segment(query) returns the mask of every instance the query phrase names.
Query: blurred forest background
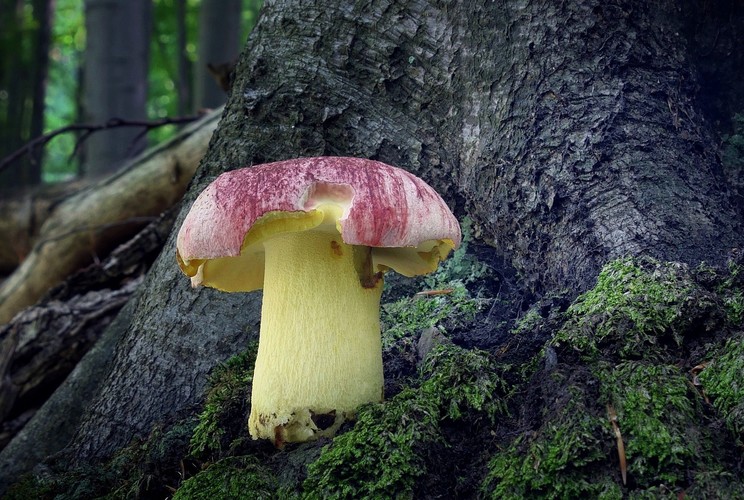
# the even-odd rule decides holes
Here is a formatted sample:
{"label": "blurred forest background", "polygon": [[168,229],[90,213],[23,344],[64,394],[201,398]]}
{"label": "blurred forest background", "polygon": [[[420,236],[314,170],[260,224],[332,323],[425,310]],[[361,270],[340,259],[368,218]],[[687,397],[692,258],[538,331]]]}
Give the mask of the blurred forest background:
{"label": "blurred forest background", "polygon": [[[86,177],[94,178],[111,172],[126,159],[174,135],[181,124],[192,120],[207,109],[219,107],[227,98],[219,83],[226,78],[256,20],[263,0],[0,0],[0,200],[25,188]],[[54,136],[49,142],[32,140],[66,127],[71,130]]]}

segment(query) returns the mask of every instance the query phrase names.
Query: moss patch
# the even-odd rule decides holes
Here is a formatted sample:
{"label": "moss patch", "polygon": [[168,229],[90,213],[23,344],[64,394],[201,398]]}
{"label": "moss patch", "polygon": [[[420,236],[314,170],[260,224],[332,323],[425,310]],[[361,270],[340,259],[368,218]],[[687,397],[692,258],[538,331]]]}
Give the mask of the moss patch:
{"label": "moss patch", "polygon": [[603,370],[597,370],[604,399],[615,409],[624,442],[629,476],[633,478],[634,483],[640,486],[650,487],[660,483],[670,485],[681,484],[685,478],[686,470],[691,463],[700,463],[703,452],[703,438],[696,429],[696,424],[702,417],[699,397],[685,374],[677,366],[651,364],[638,361],[628,361]]}
{"label": "moss patch", "polygon": [[352,430],[336,438],[331,445],[325,447],[319,459],[308,467],[308,477],[304,483],[305,496],[309,498],[407,498],[413,495],[416,480],[427,473],[427,448],[440,445],[448,446],[447,438],[443,432],[442,425],[445,421],[462,421],[476,414],[484,416],[490,421],[505,410],[502,400],[505,390],[504,384],[488,355],[479,351],[469,351],[451,345],[434,348],[422,371],[423,380],[417,389],[406,389],[386,403],[366,405],[359,410],[357,422]]}
{"label": "moss patch", "polygon": [[58,457],[59,462],[51,462],[49,471],[42,476],[29,475],[11,489],[5,498],[66,500],[98,498],[112,499],[143,498],[164,498],[172,493],[173,489],[179,485],[184,468],[190,469],[190,464],[182,461],[194,424],[194,420],[187,420],[172,426],[166,430],[156,428],[145,441],[137,441],[119,451],[109,460],[101,464],[84,466],[68,469],[65,457]]}
{"label": "moss patch", "polygon": [[[606,421],[596,415],[596,405],[580,385],[570,385],[566,388],[567,400],[561,402],[561,408],[533,433],[524,434],[503,451],[495,455],[490,464],[482,489],[484,496],[495,499],[542,498],[622,498],[621,490],[612,477],[606,474],[605,464],[609,453],[610,433]],[[570,383],[567,376],[554,374],[562,380],[557,383]]]}
{"label": "moss patch", "polygon": [[730,338],[721,348],[714,349],[712,359],[699,376],[700,382],[707,395],[711,398],[713,404],[723,417],[727,426],[738,438],[740,444],[744,447],[744,337]]}
{"label": "moss patch", "polygon": [[555,343],[564,344],[581,352],[586,359],[596,359],[600,354],[633,359],[650,357],[665,347],[680,347],[685,335],[700,318],[709,317],[714,304],[713,296],[695,283],[687,267],[681,264],[660,262],[649,258],[624,258],[609,263],[602,269],[595,287],[577,298],[567,311],[567,321],[555,337]]}
{"label": "moss patch", "polygon": [[256,457],[248,456],[227,457],[217,462],[185,481],[173,496],[173,500],[224,500],[241,498],[266,499],[276,498],[277,481],[270,469],[260,463]]}
{"label": "moss patch", "polygon": [[[711,425],[701,393],[694,387],[690,370],[698,361],[687,357],[704,349],[704,340],[724,336],[736,318],[728,312],[724,293],[735,291],[734,273],[693,271],[681,264],[659,262],[649,258],[620,259],[604,267],[594,288],[578,297],[566,311],[564,323],[558,327],[554,338],[524,373],[528,391],[525,402],[509,401],[522,411],[520,436],[493,456],[484,479],[482,493],[493,498],[676,498],[680,495],[707,497],[715,488],[740,493],[742,484],[731,464],[737,457],[729,436]],[[744,351],[741,341],[729,341],[699,377],[704,388],[720,399],[717,407],[730,416],[729,427],[740,433],[742,397],[738,380],[744,372]],[[618,443],[608,414],[612,410],[622,437],[627,468],[627,485],[621,479]],[[542,323],[541,315],[529,313],[513,332],[518,336]]]}
{"label": "moss patch", "polygon": [[203,410],[199,415],[199,420],[190,441],[191,454],[202,457],[209,453],[218,453],[224,449],[229,448],[234,441],[245,436],[247,415],[250,409],[250,391],[258,344],[254,342],[242,353],[233,357],[215,369],[210,377]]}

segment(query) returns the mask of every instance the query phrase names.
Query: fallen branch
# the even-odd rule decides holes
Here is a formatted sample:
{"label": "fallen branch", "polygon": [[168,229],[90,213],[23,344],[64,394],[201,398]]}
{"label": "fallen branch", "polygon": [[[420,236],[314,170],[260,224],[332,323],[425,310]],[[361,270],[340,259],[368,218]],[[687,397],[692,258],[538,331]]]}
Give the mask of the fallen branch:
{"label": "fallen branch", "polygon": [[159,253],[172,227],[177,211],[173,208],[155,220],[133,238],[119,247],[102,263],[92,265],[78,272],[50,291],[39,303],[17,315],[12,322],[0,328],[0,450],[7,444],[62,382],[103,332],[142,281],[146,272]]}
{"label": "fallen branch", "polygon": [[[216,110],[188,127],[171,140],[140,155],[118,172],[84,189],[57,205],[42,227],[37,241],[32,250],[21,264],[0,286],[0,324],[7,322],[22,309],[33,304],[48,290],[74,272],[109,252],[119,244],[130,238],[145,225],[141,221],[159,214],[180,200],[204,153],[221,114],[221,110]],[[130,220],[137,223],[121,224]]]}
{"label": "fallen branch", "polygon": [[83,131],[84,133],[78,140],[73,151],[73,155],[79,150],[80,146],[89,136],[95,132],[114,128],[129,127],[143,128],[142,134],[138,135],[135,141],[143,134],[152,129],[167,125],[192,123],[205,115],[193,115],[182,117],[168,117],[157,120],[132,120],[117,118],[113,118],[102,124],[76,124],[68,125],[42,135],[33,139],[20,148],[0,160],[0,173],[25,154],[32,156],[36,148],[43,147],[53,139],[58,136],[66,133]]}

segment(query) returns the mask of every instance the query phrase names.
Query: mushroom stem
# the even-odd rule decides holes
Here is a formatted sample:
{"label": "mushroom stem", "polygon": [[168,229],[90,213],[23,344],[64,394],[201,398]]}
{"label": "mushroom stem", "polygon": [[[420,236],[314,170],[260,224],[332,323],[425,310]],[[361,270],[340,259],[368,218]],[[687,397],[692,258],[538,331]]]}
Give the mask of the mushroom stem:
{"label": "mushroom stem", "polygon": [[382,400],[383,381],[379,313],[382,280],[364,286],[360,280],[359,262],[370,262],[361,252],[370,252],[369,248],[346,245],[337,231],[319,229],[311,232],[280,234],[265,242],[265,274],[259,348],[254,373],[249,431],[253,439],[268,438],[279,446],[284,442],[304,441],[321,436],[333,435],[344,420],[353,416],[355,409],[362,403]]}

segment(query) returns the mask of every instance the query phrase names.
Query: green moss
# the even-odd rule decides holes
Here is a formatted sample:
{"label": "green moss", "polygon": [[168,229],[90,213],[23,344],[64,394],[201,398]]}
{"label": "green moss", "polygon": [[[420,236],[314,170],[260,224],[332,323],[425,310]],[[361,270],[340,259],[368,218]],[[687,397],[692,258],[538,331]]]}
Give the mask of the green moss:
{"label": "green moss", "polygon": [[624,358],[650,357],[664,340],[678,346],[691,319],[688,309],[693,303],[695,307],[705,307],[705,294],[695,286],[683,264],[665,263],[648,258],[622,258],[609,263],[602,269],[595,287],[577,298],[567,311],[567,321],[555,337],[555,343],[564,343],[578,350],[588,359],[595,359],[601,351],[606,355],[615,352]]}
{"label": "green moss", "polygon": [[741,265],[731,262],[728,267],[728,274],[725,278],[718,291],[722,295],[728,319],[732,324],[739,327],[744,326],[744,269]]}
{"label": "green moss", "polygon": [[483,305],[485,301],[472,298],[468,290],[461,282],[451,281],[442,285],[451,292],[439,295],[403,298],[381,306],[381,322],[383,326],[382,341],[383,350],[389,349],[402,339],[415,337],[424,330],[435,326],[446,319],[449,325],[465,325],[471,323]]}
{"label": "green moss", "polygon": [[477,259],[470,250],[470,245],[473,241],[472,228],[472,220],[466,216],[460,223],[462,234],[462,240],[460,246],[450,255],[448,259],[441,263],[437,271],[425,277],[426,284],[431,288],[438,288],[445,284],[455,281],[468,285],[475,282],[484,277],[489,273],[489,269],[487,265]]}
{"label": "green moss", "polygon": [[[744,484],[741,479],[728,472],[717,470],[700,472],[695,474],[692,485],[685,490],[686,498],[695,499],[740,499],[744,498]],[[680,495],[678,494],[671,498],[679,499]]]}
{"label": "green moss", "polygon": [[489,270],[487,266],[479,261],[468,250],[471,239],[471,221],[466,218],[461,224],[463,235],[462,243],[439,268],[436,272],[423,278],[427,290],[438,290],[446,293],[404,297],[398,300],[386,303],[381,306],[381,322],[383,326],[382,340],[383,350],[388,350],[402,339],[414,338],[423,330],[436,326],[446,319],[450,328],[464,327],[471,324],[478,314],[491,300],[478,296],[473,296],[468,287],[486,275]]}
{"label": "green moss", "polygon": [[31,474],[26,474],[18,482],[14,484],[8,489],[3,497],[4,500],[24,500],[33,499],[40,500],[53,499],[55,495],[54,488],[49,482]]}
{"label": "green moss", "polygon": [[443,421],[461,421],[466,415],[479,414],[494,420],[497,415],[506,412],[501,398],[505,392],[505,385],[488,355],[480,351],[469,351],[450,345],[434,348],[421,372],[424,379],[418,388],[406,389],[384,404],[368,404],[359,409],[357,421],[353,429],[337,437],[331,445],[325,447],[319,459],[308,467],[308,476],[303,485],[305,498],[411,498],[415,480],[427,473],[426,460],[427,448],[436,445],[449,446],[440,426]]}
{"label": "green moss", "polygon": [[245,498],[258,499],[271,499],[276,498],[277,482],[272,472],[266,467],[260,464],[257,458],[250,456],[228,457],[213,464],[193,477],[186,480],[176,492],[172,499],[177,500],[215,500]]}
{"label": "green moss", "polygon": [[740,290],[735,290],[724,297],[724,303],[726,308],[729,321],[734,324],[741,326],[744,322],[744,293]]}
{"label": "green moss", "polygon": [[638,361],[622,362],[611,368],[597,369],[604,400],[613,406],[617,414],[618,422],[625,444],[628,472],[638,486],[651,487],[661,482],[670,485],[681,484],[685,478],[686,471],[690,464],[698,459],[702,452],[701,435],[694,429],[702,416],[699,405],[699,397],[694,391],[687,377],[676,366],[651,364]]}
{"label": "green moss", "polygon": [[[547,400],[534,404],[545,420],[531,433],[526,433],[493,456],[481,492],[494,498],[676,498],[683,491],[703,497],[718,484],[725,490],[725,458],[720,456],[727,443],[725,437],[706,428],[702,399],[680,361],[686,354],[682,347],[687,340],[725,327],[723,300],[716,296],[715,286],[724,280],[714,271],[703,277],[680,264],[659,262],[649,258],[620,259],[605,265],[594,288],[576,299],[565,314],[565,321],[529,373],[529,385],[538,384]],[[722,407],[735,409],[742,399],[737,382],[744,370],[744,347],[731,341],[720,357],[719,372],[704,370],[728,396]],[[623,439],[629,484],[624,486],[619,474],[618,448],[606,405],[614,409]],[[538,315],[528,313],[512,332],[519,334],[540,323]],[[552,351],[553,361],[545,371],[542,356]],[[733,273],[729,273],[726,290],[735,290]],[[563,374],[565,360],[569,360],[571,373]],[[740,409],[727,413],[741,419]],[[529,403],[521,410],[530,415]],[[581,360],[574,359],[577,350]]]}
{"label": "green moss", "polygon": [[608,452],[607,444],[611,439],[607,421],[592,414],[592,402],[587,399],[582,388],[577,386],[568,388],[571,397],[560,410],[544,423],[535,434],[526,434],[516,439],[508,448],[494,456],[489,465],[489,470],[483,484],[482,493],[489,498],[498,499],[536,498],[543,499],[597,498],[610,499],[622,498],[621,490],[612,478],[603,473],[602,465],[606,461]]}
{"label": "green moss", "polygon": [[744,113],[738,113],[733,116],[732,122],[733,124],[733,133],[722,136],[723,149],[722,160],[725,168],[735,172],[741,172],[744,168]]}
{"label": "green moss", "polygon": [[[229,359],[226,363],[218,366],[210,376],[208,389],[203,409],[199,416],[199,420],[190,441],[191,454],[199,456],[207,452],[219,452],[233,440],[238,438],[245,430],[245,421],[250,405],[250,392],[258,342],[253,342],[246,351]],[[239,427],[233,424],[238,421]]]}
{"label": "green moss", "polygon": [[730,338],[721,348],[714,350],[712,359],[699,375],[700,382],[706,393],[711,399],[715,407],[723,417],[727,426],[738,438],[743,445],[744,443],[744,337]]}
{"label": "green moss", "polygon": [[543,320],[539,312],[534,308],[528,310],[516,323],[514,327],[511,331],[514,335],[522,335],[535,329]]}

